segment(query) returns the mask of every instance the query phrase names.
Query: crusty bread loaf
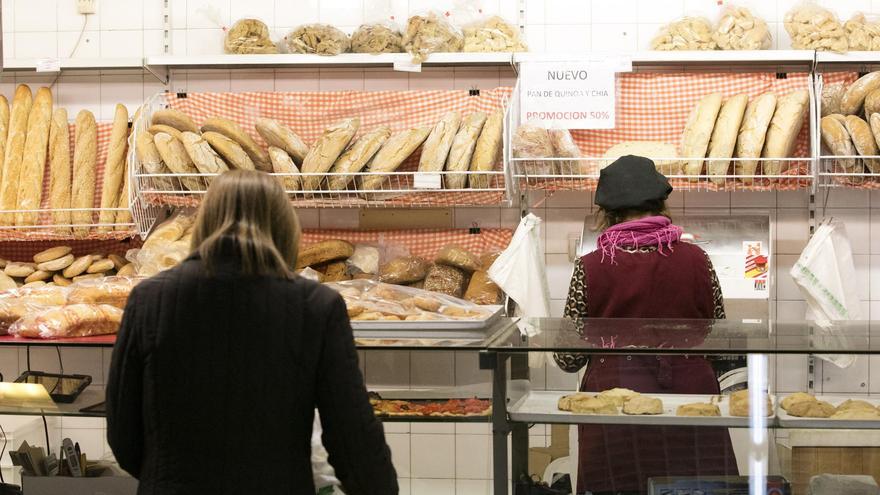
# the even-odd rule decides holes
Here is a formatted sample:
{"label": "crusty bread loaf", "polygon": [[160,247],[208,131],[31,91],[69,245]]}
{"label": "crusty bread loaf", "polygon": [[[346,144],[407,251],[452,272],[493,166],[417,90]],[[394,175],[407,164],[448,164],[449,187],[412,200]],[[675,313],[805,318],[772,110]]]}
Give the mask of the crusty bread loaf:
{"label": "crusty bread loaf", "polygon": [[[96,178],[97,143],[97,129],[94,116],[89,110],[81,110],[76,117],[75,126],[75,140],[71,208],[78,209],[90,209],[94,207],[94,198]],[[91,211],[73,211],[71,217],[74,225],[88,225],[94,222]],[[78,235],[86,235],[89,231],[89,227],[75,227],[74,232]]]}
{"label": "crusty bread loaf", "polygon": [[[154,142],[158,152],[166,166],[175,174],[197,174],[199,172],[187,153],[181,141],[166,133],[159,133],[154,136]],[[200,191],[206,189],[201,177],[180,177],[181,184],[187,189],[195,191]]]}
{"label": "crusty bread loaf", "polygon": [[304,158],[309,153],[309,148],[297,134],[287,127],[275,120],[266,118],[258,118],[255,122],[255,127],[257,131],[270,146],[274,146],[282,149],[289,154],[297,165],[302,165]]}
{"label": "crusty bread loaf", "polygon": [[[846,118],[846,129],[858,154],[862,156],[878,156],[878,148],[870,125],[856,115],[848,115]],[[874,159],[863,159],[864,163],[872,173],[876,173],[880,172],[880,160]]]}
{"label": "crusty bread loaf", "polygon": [[[450,172],[467,171],[470,166],[471,159],[480,133],[487,119],[486,113],[474,112],[463,119],[459,130],[454,139],[447,158],[445,169]],[[449,189],[460,189],[466,187],[468,174],[450,174],[445,177],[445,187]]]}
{"label": "crusty bread loaf", "polygon": [[3,163],[5,156],[5,149],[8,136],[8,131],[10,123],[10,110],[8,102],[5,96],[0,95],[0,183],[2,183]]}
{"label": "crusty bread loaf", "polygon": [[[848,132],[843,124],[832,116],[824,116],[820,122],[820,130],[822,140],[831,155],[846,156],[854,156],[856,153],[852,141]],[[852,171],[856,163],[855,159],[852,158],[836,159],[836,164],[841,167],[846,171]]]}
{"label": "crusty bread loaf", "polygon": [[[428,126],[409,129],[398,133],[390,137],[369,163],[368,171],[374,173],[395,171],[425,140],[430,132],[431,128]],[[379,175],[372,175],[361,178],[361,190],[372,190],[379,189],[386,180],[387,176]]]}
{"label": "crusty bread loaf", "polygon": [[[748,95],[740,94],[731,97],[723,104],[716,120],[709,144],[708,153],[708,158],[720,161],[708,161],[708,172],[710,176],[727,175],[730,163],[728,159],[732,157],[743,117],[748,101]],[[723,183],[725,179],[718,179],[712,178],[713,182]]]}
{"label": "crusty bread loaf", "polygon": [[249,170],[255,170],[255,166],[252,160],[244,150],[238,143],[222,134],[215,132],[204,132],[202,137],[224,160],[230,168]]}
{"label": "crusty bread loaf", "polygon": [[[792,156],[798,135],[809,112],[809,92],[805,90],[798,90],[781,97],[778,101],[777,106],[768,128],[764,149],[762,153],[762,158],[788,158]],[[764,173],[768,175],[779,175],[789,167],[787,162],[771,160],[766,162]]]}
{"label": "crusty bread loaf", "polygon": [[823,117],[831,114],[840,113],[840,104],[846,88],[843,83],[827,84],[823,88],[820,100],[821,100],[821,116]]}
{"label": "crusty bread loaf", "polygon": [[[754,176],[759,162],[750,159],[760,158],[764,146],[768,127],[776,109],[777,99],[773,93],[766,93],[751,100],[747,106],[744,114],[736,146],[735,157],[748,160],[742,160],[735,163],[735,172],[737,176]],[[741,177],[742,182],[749,183],[753,181],[752,177]]]}
{"label": "crusty bread loaf", "polygon": [[[11,112],[3,166],[2,181],[0,185],[0,210],[13,210],[17,209],[18,190],[28,126],[28,121],[33,101],[30,89],[27,85],[22,84],[17,87],[14,98]],[[12,225],[15,221],[15,214],[0,214],[0,225]]]}
{"label": "crusty bread loaf", "polygon": [[228,166],[223,160],[199,134],[187,131],[183,133],[182,142],[187,153],[199,172],[205,174],[220,174],[229,170]]}
{"label": "crusty bread loaf", "polygon": [[271,171],[271,164],[267,152],[258,145],[251,136],[244,131],[239,125],[228,119],[214,117],[206,120],[201,129],[202,132],[217,132],[237,142],[249,156],[253,162],[257,170],[268,172]]}
{"label": "crusty bread loaf", "polygon": [[157,133],[163,132],[172,136],[178,139],[182,139],[182,131],[170,126],[166,125],[152,125],[148,128],[148,132],[155,136]]}
{"label": "crusty bread loaf", "polygon": [[847,88],[843,95],[840,105],[840,113],[844,115],[853,115],[858,113],[869,93],[876,89],[880,88],[880,71],[876,71],[864,75]]}
{"label": "crusty bread loaf", "polygon": [[[681,151],[682,156],[691,160],[686,161],[684,170],[686,175],[700,175],[703,171],[703,166],[709,143],[722,102],[722,95],[718,93],[713,93],[705,96],[696,104],[689,116],[682,136]],[[698,178],[691,178],[695,182]]]}
{"label": "crusty bread loaf", "polygon": [[[330,169],[345,149],[359,128],[360,121],[357,117],[340,121],[328,127],[315,143],[303,160],[301,170],[305,174],[324,174]],[[316,190],[321,183],[323,176],[310,176],[303,179],[303,190]]]}
{"label": "crusty bread loaf", "polygon": [[469,274],[480,269],[481,265],[480,259],[472,253],[458,246],[452,245],[448,245],[443,247],[439,250],[435,259],[435,263],[453,266],[463,270]]}
{"label": "crusty bread loaf", "polygon": [[482,129],[476,143],[470,165],[470,171],[475,173],[469,177],[470,188],[487,189],[490,184],[490,177],[481,173],[492,171],[499,162],[503,143],[503,127],[504,109],[498,109],[490,115]]}
{"label": "crusty bread loaf", "polygon": [[309,245],[300,250],[296,264],[297,268],[301,268],[308,267],[336,260],[344,260],[351,256],[354,252],[354,248],[352,244],[343,240],[328,240]]}
{"label": "crusty bread loaf", "polygon": [[268,150],[274,173],[279,174],[294,174],[291,176],[283,176],[278,178],[286,192],[297,191],[300,189],[301,178],[299,174],[299,170],[296,166],[293,160],[287,152],[280,148],[270,146]]}
{"label": "crusty bread loaf", "polygon": [[[391,135],[391,129],[384,126],[363,135],[352,144],[336,161],[330,171],[332,173],[353,173],[360,172],[379,150]],[[333,190],[341,190],[346,188],[356,176],[331,176],[328,181],[328,189]]]}
{"label": "crusty bread loaf", "polygon": [[622,156],[631,155],[646,157],[651,159],[654,163],[656,170],[665,175],[680,175],[682,171],[682,161],[674,158],[679,155],[675,146],[667,143],[650,141],[624,141],[614,145],[603,154],[603,160],[600,168],[603,169]]}
{"label": "crusty bread loaf", "polygon": [[[146,173],[153,174],[171,174],[170,170],[165,166],[154,142],[154,137],[150,132],[144,131],[138,133],[135,140],[135,150],[137,158],[143,167]],[[152,185],[147,187],[163,190],[172,190],[174,189],[172,180],[166,177],[152,177],[148,179]]]}
{"label": "crusty bread loaf", "polygon": [[[38,210],[41,206],[43,186],[43,180],[48,152],[49,135],[52,117],[52,94],[48,88],[42,87],[36,93],[28,120],[28,127],[19,181],[17,204],[18,210]],[[35,225],[39,218],[39,214],[35,212],[18,212],[16,216],[16,225]]]}
{"label": "crusty bread loaf", "polygon": [[186,131],[194,133],[199,133],[199,128],[189,116],[179,110],[167,108],[155,111],[152,115],[151,121],[152,125],[166,125],[179,130],[182,132]]}
{"label": "crusty bread loaf", "polygon": [[875,113],[880,112],[880,89],[875,89],[868,94],[865,100],[864,105],[864,118],[868,121],[870,121],[870,117]]}
{"label": "crusty bread loaf", "polygon": [[443,170],[447,160],[449,152],[461,124],[461,114],[456,111],[452,111],[445,114],[434,126],[425,142],[421,153],[418,170],[420,172],[438,172]]}
{"label": "crusty bread loaf", "polygon": [[[880,143],[880,117],[880,113],[875,113],[871,115],[869,123],[871,130],[876,142]],[[859,172],[862,170],[857,170],[855,171]],[[880,144],[877,145],[880,149]]]}
{"label": "crusty bread loaf", "polygon": [[124,169],[128,130],[128,111],[124,105],[117,103],[110,138],[109,151],[104,165],[103,178],[103,184],[101,193],[99,221],[99,231],[108,231],[112,229],[111,224],[115,222],[116,213],[113,209],[117,208],[123,182]]}
{"label": "crusty bread loaf", "polygon": [[[48,155],[50,174],[49,197],[49,208],[53,210],[53,222],[57,225],[69,225],[71,221],[70,211],[58,211],[71,208],[71,166],[70,159],[68,113],[64,108],[58,108],[53,112],[50,130]],[[60,227],[56,230],[62,233],[71,231],[69,227]]]}

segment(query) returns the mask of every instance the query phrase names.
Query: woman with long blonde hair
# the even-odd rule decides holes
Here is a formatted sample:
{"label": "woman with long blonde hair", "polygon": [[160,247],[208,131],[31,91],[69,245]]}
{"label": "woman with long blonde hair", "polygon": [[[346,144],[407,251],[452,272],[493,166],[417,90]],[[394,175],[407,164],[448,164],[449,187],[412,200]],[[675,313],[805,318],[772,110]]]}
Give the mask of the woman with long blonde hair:
{"label": "woman with long blonde hair", "polygon": [[345,303],[335,291],[294,275],[300,232],[299,221],[280,185],[268,174],[238,170],[216,177],[203,200],[193,235],[193,252],[183,263],[139,284],[130,295],[114,351],[107,387],[108,441],[121,467],[140,480],[139,495],[276,494],[315,493],[310,460],[314,408],[320,411],[329,458],[347,494],[397,494],[398,485],[381,424],[374,416],[360,372]]}

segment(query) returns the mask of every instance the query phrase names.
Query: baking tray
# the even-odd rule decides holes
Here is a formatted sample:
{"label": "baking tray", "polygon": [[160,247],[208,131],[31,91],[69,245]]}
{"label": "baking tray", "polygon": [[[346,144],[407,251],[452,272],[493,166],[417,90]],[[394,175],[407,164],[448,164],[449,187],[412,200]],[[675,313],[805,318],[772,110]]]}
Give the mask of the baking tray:
{"label": "baking tray", "polygon": [[409,321],[360,321],[356,320],[351,322],[355,337],[390,338],[468,338],[486,337],[486,330],[493,327],[503,314],[503,306],[486,306],[492,313],[484,319],[462,320]]}
{"label": "baking tray", "polygon": [[[650,425],[675,426],[708,426],[746,428],[753,426],[749,417],[735,417],[729,415],[729,401],[727,396],[709,395],[644,394],[663,400],[664,413],[659,415],[591,415],[558,410],[558,400],[564,395],[568,395],[574,392],[561,392],[531,391],[507,409],[512,421],[535,423],[579,424]],[[705,417],[675,416],[676,408],[681,405],[698,402],[713,402],[719,405],[722,416],[716,417]],[[775,415],[766,417],[768,427],[774,425]],[[770,411],[775,411],[776,397],[770,396],[774,406]]]}
{"label": "baking tray", "polygon": [[[787,428],[822,429],[880,429],[880,420],[852,420],[821,418],[802,418],[789,415],[786,411],[779,407],[778,414],[778,421],[780,426]],[[880,396],[861,396],[853,394],[854,395],[816,395],[815,397],[819,400],[827,402],[836,407],[848,399],[859,400],[863,400],[876,406],[880,406]]]}

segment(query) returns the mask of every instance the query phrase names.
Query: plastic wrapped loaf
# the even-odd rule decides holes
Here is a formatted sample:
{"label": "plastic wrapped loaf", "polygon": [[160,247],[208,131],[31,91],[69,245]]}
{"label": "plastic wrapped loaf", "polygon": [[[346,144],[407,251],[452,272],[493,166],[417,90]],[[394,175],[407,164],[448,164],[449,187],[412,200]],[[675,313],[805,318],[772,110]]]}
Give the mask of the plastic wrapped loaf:
{"label": "plastic wrapped loaf", "polygon": [[720,50],[765,50],[771,48],[772,38],[765,21],[752,15],[748,8],[728,6],[722,15],[717,28],[713,34],[713,39]]}
{"label": "plastic wrapped loaf", "polygon": [[713,37],[713,30],[707,19],[700,17],[685,17],[663,27],[651,42],[652,49],[663,51],[686,50],[713,50],[717,47]]}
{"label": "plastic wrapped loaf", "polygon": [[367,53],[371,54],[390,53],[399,53],[403,52],[403,42],[401,33],[397,29],[387,25],[379,23],[380,24],[368,24],[362,25],[352,34],[351,41],[351,51],[355,53]]}
{"label": "plastic wrapped loaf", "polygon": [[268,26],[258,19],[241,19],[232,26],[227,33],[224,43],[224,51],[228,54],[271,54],[278,53],[276,45],[271,41]]}
{"label": "plastic wrapped loaf", "polygon": [[[579,147],[575,144],[569,129],[550,129],[548,131],[553,149],[553,156],[559,158],[579,158],[582,156]],[[564,175],[581,173],[585,172],[581,168],[581,162],[575,160],[555,161],[554,171],[558,174]]]}
{"label": "plastic wrapped loaf", "polygon": [[847,51],[848,45],[846,34],[841,24],[832,12],[812,3],[805,3],[794,8],[785,15],[784,20],[785,28],[791,39],[792,48],[797,49],[843,52]]}
{"label": "plastic wrapped loaf", "polygon": [[519,29],[507,23],[501,18],[496,15],[486,20],[464,28],[464,52],[518,52],[527,51],[527,47],[521,39]]}
{"label": "plastic wrapped loaf", "polygon": [[404,47],[413,57],[413,63],[420,63],[427,59],[430,54],[440,52],[459,52],[463,49],[464,38],[461,32],[445,19],[432,12],[424,16],[413,16],[409,18],[403,38]]}
{"label": "plastic wrapped loaf", "polygon": [[293,53],[327,55],[328,56],[337,55],[350,51],[350,39],[344,32],[332,26],[324,24],[309,24],[298,27],[287,36],[286,43],[289,52]]}
{"label": "plastic wrapped loaf", "polygon": [[190,240],[194,220],[191,216],[184,214],[178,214],[156,228],[144,243],[143,248],[128,256],[136,263],[138,275],[148,277],[179,264],[191,251]]}
{"label": "plastic wrapped loaf", "polygon": [[143,279],[139,277],[126,277],[112,276],[93,279],[87,279],[76,282],[69,287],[68,303],[73,304],[79,303],[86,304],[110,305],[120,309],[124,309],[132,289]]}
{"label": "plastic wrapped loaf", "polygon": [[341,293],[346,303],[351,321],[374,321],[378,320],[401,321],[461,320],[488,318],[491,314],[490,310],[457,298],[420,289],[390,285],[370,280],[354,280],[325,284]]}
{"label": "plastic wrapped loaf", "polygon": [[53,307],[28,314],[13,324],[9,329],[10,334],[23,337],[48,339],[53,338],[65,338],[112,334],[117,332],[123,313],[121,309],[108,305],[72,304],[64,306]]}
{"label": "plastic wrapped loaf", "polygon": [[53,286],[45,286],[20,288],[0,292],[0,335],[5,335],[11,325],[26,315],[54,306],[60,306],[66,304],[69,291],[67,287]]}
{"label": "plastic wrapped loaf", "polygon": [[849,50],[858,51],[871,51],[880,50],[880,23],[876,22],[871,22],[866,19],[865,15],[861,13],[857,13],[848,21],[844,25],[844,29],[847,37]]}
{"label": "plastic wrapped loaf", "polygon": [[[549,158],[554,156],[554,149],[550,135],[546,128],[536,125],[527,123],[520,126],[512,139],[513,154],[514,158]],[[543,175],[547,175],[552,173],[552,161],[537,160],[521,162],[528,174]]]}

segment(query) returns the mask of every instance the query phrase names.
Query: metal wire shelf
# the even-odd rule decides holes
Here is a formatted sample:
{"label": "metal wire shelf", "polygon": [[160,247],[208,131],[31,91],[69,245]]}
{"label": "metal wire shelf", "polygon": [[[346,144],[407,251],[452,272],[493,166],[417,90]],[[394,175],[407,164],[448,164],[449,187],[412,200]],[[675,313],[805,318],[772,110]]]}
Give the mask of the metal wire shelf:
{"label": "metal wire shelf", "polygon": [[[35,221],[34,225],[0,225],[0,241],[27,241],[108,240],[121,240],[130,238],[136,235],[138,226],[133,222],[115,222],[100,223],[99,218],[103,212],[113,212],[114,219],[119,212],[127,211],[127,208],[66,208],[64,209],[8,210],[0,210],[0,217],[22,213],[35,215]],[[88,212],[90,217],[88,222],[74,221],[63,223],[55,222],[55,214],[63,212],[68,213],[79,213]]]}
{"label": "metal wire shelf", "polygon": [[847,156],[819,156],[818,186],[824,188],[846,188],[880,190],[880,156],[861,156],[857,155]]}

